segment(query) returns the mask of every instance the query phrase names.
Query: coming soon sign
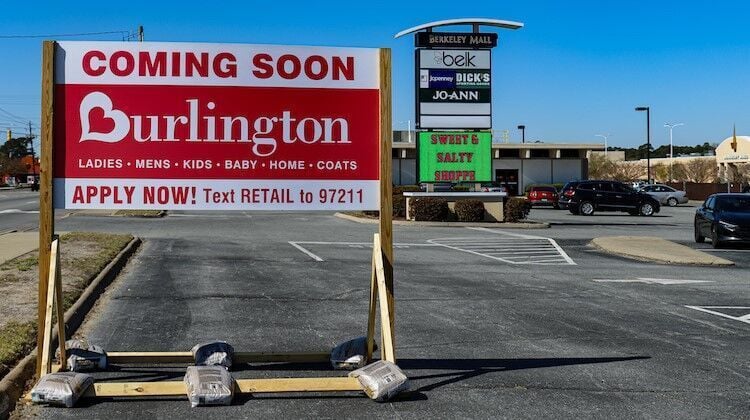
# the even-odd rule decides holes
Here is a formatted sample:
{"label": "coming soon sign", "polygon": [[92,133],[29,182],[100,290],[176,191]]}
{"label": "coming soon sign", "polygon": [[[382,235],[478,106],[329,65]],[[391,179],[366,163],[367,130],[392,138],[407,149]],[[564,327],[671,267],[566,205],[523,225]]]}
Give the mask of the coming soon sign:
{"label": "coming soon sign", "polygon": [[220,44],[85,42],[59,42],[55,53],[54,202],[55,208],[82,209],[163,209],[292,210],[377,209],[379,193],[379,49]]}

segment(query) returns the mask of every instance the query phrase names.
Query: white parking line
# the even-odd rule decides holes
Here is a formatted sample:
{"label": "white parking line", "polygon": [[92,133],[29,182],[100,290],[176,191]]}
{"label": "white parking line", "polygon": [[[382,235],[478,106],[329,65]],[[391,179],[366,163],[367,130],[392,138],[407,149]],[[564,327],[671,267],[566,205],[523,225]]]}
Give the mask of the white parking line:
{"label": "white parking line", "polygon": [[512,250],[516,251],[542,249],[549,247],[553,248],[556,254],[560,256],[564,261],[565,265],[577,265],[573,259],[559,246],[556,241],[551,238],[526,234],[522,234],[495,229],[480,227],[467,227],[467,229],[501,235],[518,239],[512,240],[507,239],[505,243],[492,242],[488,242],[484,240],[479,240],[478,243],[483,244],[493,243],[493,249],[502,250]]}
{"label": "white parking line", "polygon": [[746,253],[750,253],[750,250],[746,249],[722,249],[702,248],[698,248],[699,251],[708,252],[729,252]]}
{"label": "white parking line", "polygon": [[315,260],[319,262],[325,261],[323,259],[305,248],[292,241],[289,241],[288,243]]}
{"label": "white parking line", "polygon": [[559,247],[553,244],[551,239],[542,237],[528,238],[525,234],[522,241],[514,235],[508,238],[498,238],[491,240],[485,237],[463,237],[437,238],[428,240],[428,242],[451,249],[476,255],[510,264],[541,265],[576,265]]}
{"label": "white parking line", "polygon": [[685,305],[685,307],[696,310],[730,319],[741,322],[745,323],[750,324],[750,314],[738,317],[729,315],[724,313],[712,310],[713,309],[742,309],[750,311],[750,307],[740,306],[697,306]]}
{"label": "white parking line", "polygon": [[8,209],[0,211],[0,214],[37,214],[40,212],[37,210],[29,210],[11,209]]}
{"label": "white parking line", "polygon": [[[321,262],[325,260],[301,245],[336,245],[347,246],[353,248],[372,248],[372,242],[340,242],[318,241],[288,241],[288,243],[312,258],[316,261]],[[394,248],[425,247],[437,247],[441,245],[425,243],[393,243]]]}
{"label": "white parking line", "polygon": [[672,279],[644,278],[636,278],[634,279],[594,279],[591,281],[597,282],[620,283],[634,283],[657,284],[668,285],[685,284],[708,283],[713,283],[713,281],[703,280]]}

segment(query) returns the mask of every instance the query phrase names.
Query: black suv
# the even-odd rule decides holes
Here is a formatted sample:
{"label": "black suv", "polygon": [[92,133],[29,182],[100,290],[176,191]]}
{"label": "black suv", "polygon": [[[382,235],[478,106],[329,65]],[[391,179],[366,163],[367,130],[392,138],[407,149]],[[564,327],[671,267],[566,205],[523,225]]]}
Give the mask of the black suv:
{"label": "black suv", "polygon": [[617,181],[590,180],[579,182],[568,196],[569,200],[568,207],[572,214],[592,215],[596,211],[622,211],[634,215],[650,216],[660,211],[660,202],[646,193],[637,192],[629,186]]}

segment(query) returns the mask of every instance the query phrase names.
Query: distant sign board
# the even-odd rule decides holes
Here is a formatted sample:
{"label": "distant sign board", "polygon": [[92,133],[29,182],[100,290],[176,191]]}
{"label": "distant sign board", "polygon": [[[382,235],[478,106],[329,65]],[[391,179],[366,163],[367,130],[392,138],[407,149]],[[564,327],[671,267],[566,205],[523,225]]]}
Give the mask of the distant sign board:
{"label": "distant sign board", "polygon": [[497,46],[498,35],[495,33],[451,33],[425,32],[417,32],[415,35],[415,46],[426,48],[492,48]]}
{"label": "distant sign board", "polygon": [[491,147],[492,138],[491,133],[485,132],[420,132],[418,142],[418,154],[419,182],[489,182],[492,178],[492,170]]}
{"label": "distant sign board", "polygon": [[59,42],[56,48],[55,70],[54,157],[54,205],[59,208],[222,210],[297,210],[378,209],[379,200],[379,130],[380,118],[379,49],[223,44],[86,42]]}
{"label": "distant sign board", "polygon": [[423,49],[418,51],[418,70],[417,102],[418,129],[447,129],[451,128],[472,129],[491,129],[491,56],[489,50],[449,50]]}

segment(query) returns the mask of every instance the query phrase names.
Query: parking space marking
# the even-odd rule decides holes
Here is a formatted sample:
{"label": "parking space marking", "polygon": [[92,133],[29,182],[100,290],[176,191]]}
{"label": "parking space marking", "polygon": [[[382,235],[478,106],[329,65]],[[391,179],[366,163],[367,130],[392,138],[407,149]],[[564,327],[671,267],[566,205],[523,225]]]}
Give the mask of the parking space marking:
{"label": "parking space marking", "polygon": [[[321,262],[325,260],[303,246],[301,245],[332,245],[347,246],[351,248],[372,248],[372,242],[339,242],[317,241],[288,241],[289,244],[312,258],[316,261]],[[394,248],[427,247],[436,247],[440,245],[425,243],[393,243]]]}
{"label": "parking space marking", "polygon": [[746,253],[750,253],[750,249],[723,249],[703,248],[695,248],[700,251],[707,252],[729,252]]}
{"label": "parking space marking", "polygon": [[708,283],[713,283],[713,281],[703,280],[672,279],[646,278],[636,278],[634,279],[594,279],[591,281],[598,282],[621,283],[634,283],[657,284],[666,285],[685,284]]}
{"label": "parking space marking", "polygon": [[297,243],[292,241],[289,241],[288,243],[302,252],[307,255],[314,259],[316,261],[320,262],[324,261],[323,259],[310,251]]}
{"label": "parking space marking", "polygon": [[511,244],[505,245],[509,247],[518,246],[519,243],[524,245],[533,244],[537,244],[541,241],[547,241],[556,251],[558,255],[564,259],[566,263],[565,265],[577,265],[573,259],[564,251],[554,239],[546,237],[526,234],[522,234],[495,229],[480,227],[467,227],[467,229],[512,237],[520,239],[521,241]]}
{"label": "parking space marking", "polygon": [[[431,239],[423,243],[394,243],[394,248],[429,247],[441,247],[476,255],[510,264],[541,265],[577,265],[551,238],[539,237],[530,235],[510,234],[508,238],[497,237],[443,238]],[[288,241],[288,243],[314,260],[320,262],[325,260],[308,249],[306,245],[331,245],[346,246],[352,248],[370,248],[373,243],[367,242],[298,241]]]}
{"label": "parking space marking", "polygon": [[744,306],[699,306],[685,305],[685,307],[696,310],[726,318],[745,323],[750,324],[750,313],[740,316],[734,316],[715,310],[718,309],[723,309],[744,310],[750,312],[750,307]]}
{"label": "parking space marking", "polygon": [[507,238],[499,237],[494,238],[480,237],[455,237],[431,239],[426,242],[448,248],[492,259],[510,264],[541,265],[577,265],[551,238],[537,237],[528,237],[531,235],[520,235],[514,234]]}
{"label": "parking space marking", "polygon": [[11,209],[8,209],[0,211],[0,214],[37,214],[40,212],[37,210],[29,210]]}

